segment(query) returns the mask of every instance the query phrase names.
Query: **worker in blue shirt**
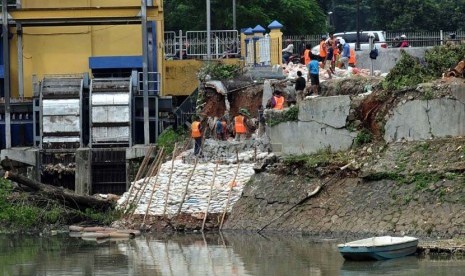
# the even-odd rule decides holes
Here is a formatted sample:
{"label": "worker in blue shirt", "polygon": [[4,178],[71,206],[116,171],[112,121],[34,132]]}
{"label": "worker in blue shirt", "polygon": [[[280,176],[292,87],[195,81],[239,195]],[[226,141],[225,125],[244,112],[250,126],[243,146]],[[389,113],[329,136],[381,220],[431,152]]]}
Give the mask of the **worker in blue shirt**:
{"label": "worker in blue shirt", "polygon": [[319,68],[323,66],[323,63],[318,62],[318,56],[312,54],[311,60],[309,64],[308,65],[308,76],[307,80],[310,80],[311,84],[311,88],[313,92],[313,96],[318,96],[319,86]]}
{"label": "worker in blue shirt", "polygon": [[344,66],[345,69],[347,69],[349,65],[350,53],[350,46],[349,44],[344,41],[346,40],[340,39],[340,42],[343,46],[343,48],[340,61]]}

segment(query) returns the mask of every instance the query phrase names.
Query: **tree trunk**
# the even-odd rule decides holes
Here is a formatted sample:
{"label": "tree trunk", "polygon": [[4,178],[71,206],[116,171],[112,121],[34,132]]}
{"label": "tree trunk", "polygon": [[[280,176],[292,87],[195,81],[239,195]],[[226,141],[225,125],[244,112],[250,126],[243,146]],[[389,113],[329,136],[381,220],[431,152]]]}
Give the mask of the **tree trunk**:
{"label": "tree trunk", "polygon": [[12,173],[10,170],[5,173],[5,178],[18,183],[26,186],[38,191],[47,197],[64,201],[66,205],[72,208],[80,210],[84,210],[87,208],[91,208],[100,210],[104,210],[108,209],[112,207],[112,203],[108,201],[95,198],[91,196],[85,196],[76,194],[69,190],[41,183],[34,180],[28,178],[19,174]]}

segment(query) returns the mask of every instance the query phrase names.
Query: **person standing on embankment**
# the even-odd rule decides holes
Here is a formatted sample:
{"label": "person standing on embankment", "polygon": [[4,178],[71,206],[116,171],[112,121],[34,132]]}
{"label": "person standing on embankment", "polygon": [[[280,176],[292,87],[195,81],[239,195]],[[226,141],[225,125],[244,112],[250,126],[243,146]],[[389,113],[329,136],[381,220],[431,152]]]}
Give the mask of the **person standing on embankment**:
{"label": "person standing on embankment", "polygon": [[193,121],[191,127],[191,137],[193,138],[195,142],[194,149],[194,155],[196,156],[202,153],[199,151],[201,150],[202,138],[202,130],[201,123],[198,116],[196,115],[193,116]]}

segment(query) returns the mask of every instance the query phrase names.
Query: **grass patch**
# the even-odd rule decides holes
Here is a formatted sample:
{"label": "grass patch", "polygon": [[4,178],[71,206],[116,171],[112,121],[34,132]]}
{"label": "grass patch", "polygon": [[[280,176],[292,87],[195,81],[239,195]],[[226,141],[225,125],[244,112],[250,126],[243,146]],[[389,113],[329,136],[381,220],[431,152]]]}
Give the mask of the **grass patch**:
{"label": "grass patch", "polygon": [[118,211],[111,210],[104,212],[97,211],[89,209],[84,212],[69,208],[61,204],[61,202],[49,199],[40,195],[40,193],[35,194],[31,194],[15,191],[10,181],[1,178],[0,183],[0,228],[9,232],[26,232],[41,231],[51,225],[57,227],[79,222],[83,222],[102,225],[108,225],[112,222],[118,219],[120,215]]}
{"label": "grass patch", "polygon": [[354,141],[355,145],[359,146],[370,143],[373,141],[373,135],[369,130],[365,129],[362,129],[357,135]]}
{"label": "grass patch", "polygon": [[178,130],[175,130],[171,127],[169,127],[158,137],[157,144],[160,147],[164,147],[165,151],[165,154],[170,157],[174,149],[175,143],[181,142],[185,140],[188,136],[187,132],[183,129],[179,128]]}
{"label": "grass patch", "polygon": [[280,116],[272,116],[278,114],[272,113],[271,115],[267,120],[267,125],[271,127],[275,126],[283,122],[296,121],[298,121],[299,108],[296,106],[291,106],[291,107],[281,112],[283,113],[278,115]]}
{"label": "grass patch", "polygon": [[308,155],[292,155],[285,157],[284,162],[287,166],[302,166],[306,168],[313,168],[325,166],[332,164],[346,164],[350,161],[347,155],[341,152],[337,152],[333,153],[330,148],[318,151],[316,154]]}
{"label": "grass patch", "polygon": [[212,80],[224,80],[231,79],[237,76],[241,73],[241,66],[234,64],[224,64],[220,62],[207,62],[199,71],[197,75],[198,79],[203,82],[207,81],[209,77]]}

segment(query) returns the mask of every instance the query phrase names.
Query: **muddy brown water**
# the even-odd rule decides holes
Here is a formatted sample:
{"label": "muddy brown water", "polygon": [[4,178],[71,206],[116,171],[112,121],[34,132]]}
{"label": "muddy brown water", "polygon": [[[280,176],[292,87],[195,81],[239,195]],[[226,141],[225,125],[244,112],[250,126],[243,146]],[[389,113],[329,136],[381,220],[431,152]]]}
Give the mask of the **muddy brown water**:
{"label": "muddy brown water", "polygon": [[381,275],[463,275],[465,268],[465,257],[429,256],[423,257],[413,256],[393,260],[373,262],[345,262],[337,250],[337,240],[295,236],[262,236],[253,234],[236,234],[226,233],[203,235],[199,234],[160,236],[142,236],[135,239],[114,241],[113,240],[89,241],[70,237],[66,234],[48,237],[5,235],[0,235],[0,275],[171,275]]}

